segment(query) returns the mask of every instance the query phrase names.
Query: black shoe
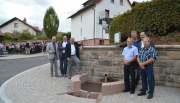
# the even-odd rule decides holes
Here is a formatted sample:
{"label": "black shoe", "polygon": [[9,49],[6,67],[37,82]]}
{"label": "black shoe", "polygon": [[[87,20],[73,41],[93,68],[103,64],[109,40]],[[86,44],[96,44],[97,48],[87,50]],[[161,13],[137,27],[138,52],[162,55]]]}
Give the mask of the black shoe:
{"label": "black shoe", "polygon": [[146,94],[146,93],[139,92],[141,93],[137,94],[137,96],[147,95]]}
{"label": "black shoe", "polygon": [[123,92],[129,92],[131,90],[123,90]]}
{"label": "black shoe", "polygon": [[153,98],[153,95],[148,95],[147,99],[149,99]]}
{"label": "black shoe", "polygon": [[130,91],[130,94],[134,94],[135,91]]}

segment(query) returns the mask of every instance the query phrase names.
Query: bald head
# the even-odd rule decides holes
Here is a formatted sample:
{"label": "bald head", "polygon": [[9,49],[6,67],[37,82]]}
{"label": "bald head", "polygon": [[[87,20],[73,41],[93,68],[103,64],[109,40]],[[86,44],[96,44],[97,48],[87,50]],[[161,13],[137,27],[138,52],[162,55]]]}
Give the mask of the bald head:
{"label": "bald head", "polygon": [[66,43],[67,40],[67,36],[64,36],[63,39]]}
{"label": "bald head", "polygon": [[147,36],[145,32],[141,32],[140,34],[140,38],[143,39]]}
{"label": "bald head", "polygon": [[73,36],[70,40],[71,44],[74,44],[74,40],[75,40]]}

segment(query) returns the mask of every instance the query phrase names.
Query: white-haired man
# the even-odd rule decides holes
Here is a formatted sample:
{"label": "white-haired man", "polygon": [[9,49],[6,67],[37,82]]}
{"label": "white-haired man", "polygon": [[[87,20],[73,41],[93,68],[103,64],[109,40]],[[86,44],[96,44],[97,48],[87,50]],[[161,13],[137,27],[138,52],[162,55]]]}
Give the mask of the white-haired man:
{"label": "white-haired man", "polygon": [[151,46],[150,45],[150,39],[146,37],[143,40],[144,47],[142,48],[141,49],[138,56],[137,60],[141,69],[140,70],[142,82],[142,89],[140,93],[139,92],[138,96],[146,95],[147,85],[147,79],[148,77],[149,87],[149,96],[146,98],[149,99],[153,98],[154,88],[153,72],[153,65],[155,61],[156,56],[156,52],[154,48]]}
{"label": "white-haired man", "polygon": [[[125,47],[122,54],[124,63],[125,63],[124,66],[124,76],[125,86],[125,90],[122,92],[129,92],[130,90],[130,94],[134,94],[135,90],[135,68],[134,68],[136,65],[135,59],[136,60],[138,55],[138,51],[137,47],[133,46],[133,40],[132,38],[128,38],[127,41],[127,47]],[[129,74],[131,77],[131,86],[130,88]]]}
{"label": "white-haired man", "polygon": [[47,45],[47,49],[46,50],[48,53],[48,59],[50,59],[50,63],[51,77],[53,77],[53,66],[54,64],[55,73],[55,77],[60,77],[58,76],[57,65],[57,61],[59,57],[58,43],[57,45],[56,41],[56,37],[54,35],[52,38],[52,42],[51,42]]}

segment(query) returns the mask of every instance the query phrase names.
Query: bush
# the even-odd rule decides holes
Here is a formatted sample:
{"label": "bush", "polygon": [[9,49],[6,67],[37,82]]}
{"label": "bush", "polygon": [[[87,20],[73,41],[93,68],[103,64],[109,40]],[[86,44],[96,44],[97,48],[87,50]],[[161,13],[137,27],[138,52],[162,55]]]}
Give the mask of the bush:
{"label": "bush", "polygon": [[36,36],[37,40],[48,40],[48,38],[47,37],[43,35],[38,35],[40,36]]}
{"label": "bush", "polygon": [[136,30],[138,33],[138,34],[143,31],[147,33],[147,34],[151,36],[153,34],[158,34],[158,36],[166,35],[170,32],[172,32],[179,29],[180,27],[180,4],[180,0],[154,0],[149,2],[149,1],[141,3],[137,5],[123,14],[118,15],[113,18],[113,20],[110,25],[110,42],[114,42],[114,33],[119,32],[121,32],[121,36],[122,40],[126,40],[127,37],[130,36],[132,30]]}
{"label": "bush", "polygon": [[5,37],[3,37],[3,41],[12,41],[13,39],[12,35],[8,33],[4,33]]}
{"label": "bush", "polygon": [[63,41],[63,36],[61,35],[56,35],[56,40],[59,41]]}
{"label": "bush", "polygon": [[29,29],[24,29],[20,34],[19,39],[22,40],[33,40],[35,36],[29,32]]}

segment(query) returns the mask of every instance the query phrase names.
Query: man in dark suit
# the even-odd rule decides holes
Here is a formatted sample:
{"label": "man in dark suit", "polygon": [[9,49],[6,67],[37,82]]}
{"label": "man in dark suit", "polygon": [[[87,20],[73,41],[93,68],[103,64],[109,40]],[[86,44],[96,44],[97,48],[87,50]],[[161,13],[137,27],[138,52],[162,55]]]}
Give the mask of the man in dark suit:
{"label": "man in dark suit", "polygon": [[66,44],[66,50],[65,50],[68,63],[68,71],[69,75],[68,79],[71,79],[71,66],[73,61],[75,61],[76,65],[76,74],[81,74],[80,71],[80,67],[79,52],[79,46],[80,48],[80,52],[82,49],[82,45],[77,43],[78,42],[74,42],[74,38],[73,37],[70,39],[70,43]]}
{"label": "man in dark suit", "polygon": [[[135,85],[139,85],[138,84],[140,77],[140,66],[138,64],[137,71],[137,77],[135,81],[136,81],[135,84]],[[143,41],[142,41],[138,43],[138,53],[141,49],[142,48],[144,47]],[[148,36],[146,34],[145,32],[141,32],[140,34],[140,38],[143,39]],[[150,42],[150,46],[154,48],[155,50],[155,46],[153,41],[151,39]],[[155,85],[155,80],[154,83]],[[153,74],[153,76],[154,76],[154,75]],[[153,79],[154,81],[154,78]],[[140,90],[141,92],[141,89]]]}
{"label": "man in dark suit", "polygon": [[[62,42],[59,42],[59,51],[60,65],[60,69],[61,73],[60,77],[64,76],[65,77],[66,77],[67,67],[67,59],[65,51],[66,47],[66,45],[70,43],[67,39],[66,35],[65,37],[64,35],[63,40]],[[64,62],[64,66],[63,68],[63,64]]]}

